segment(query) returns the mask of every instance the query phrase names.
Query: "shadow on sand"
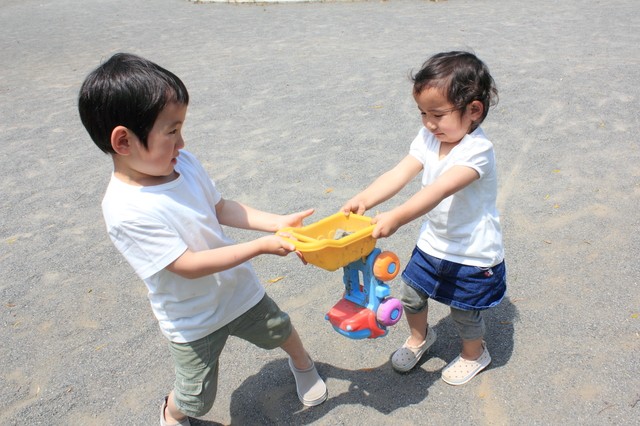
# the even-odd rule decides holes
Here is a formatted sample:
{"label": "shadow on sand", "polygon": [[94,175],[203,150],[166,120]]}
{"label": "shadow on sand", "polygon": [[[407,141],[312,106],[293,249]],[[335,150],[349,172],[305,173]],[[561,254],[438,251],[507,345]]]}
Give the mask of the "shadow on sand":
{"label": "shadow on sand", "polygon": [[[329,389],[329,398],[324,404],[311,408],[304,408],[296,397],[295,385],[286,360],[281,359],[267,363],[259,373],[247,378],[232,394],[230,411],[233,424],[275,425],[280,424],[309,424],[322,418],[335,408],[344,405],[359,405],[372,408],[383,414],[389,414],[400,408],[419,403],[428,398],[430,386],[440,379],[440,371],[431,372],[419,367],[435,355],[444,360],[451,360],[458,354],[460,347],[453,324],[447,315],[434,326],[439,338],[417,367],[407,374],[399,374],[394,371],[389,362],[375,367],[356,370],[343,369],[321,362],[316,362],[319,374],[329,382],[342,381],[349,383],[348,391],[336,394]],[[506,297],[499,306],[484,312],[488,332],[485,338],[491,351],[492,363],[485,371],[501,367],[508,362],[513,351],[514,339],[514,325],[518,318],[517,308]],[[220,425],[212,422],[193,419],[192,426]]]}

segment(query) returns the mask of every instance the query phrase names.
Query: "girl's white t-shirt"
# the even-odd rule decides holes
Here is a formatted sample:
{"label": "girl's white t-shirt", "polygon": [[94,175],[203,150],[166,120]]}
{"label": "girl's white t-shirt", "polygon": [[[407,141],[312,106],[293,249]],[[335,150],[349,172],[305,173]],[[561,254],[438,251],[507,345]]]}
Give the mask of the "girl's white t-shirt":
{"label": "girl's white t-shirt", "polygon": [[193,341],[206,336],[234,320],[261,300],[265,293],[264,289],[250,264],[246,262],[233,268],[197,279],[184,278],[165,269],[171,263],[187,250],[200,251],[235,244],[225,234],[217,219],[215,205],[222,199],[220,194],[202,166],[193,155],[183,150],[178,157],[176,169],[180,176],[172,182],[156,186],[140,187],[129,185],[112,176],[102,203],[103,213],[108,233],[115,246],[124,256],[147,287],[149,300],[162,332],[171,341],[181,343]]}
{"label": "girl's white t-shirt", "polygon": [[439,159],[440,143],[424,126],[411,144],[410,154],[420,161],[424,167],[422,182],[423,187],[431,184],[446,171],[454,166],[464,166],[472,168],[479,174],[479,178],[466,187],[445,199],[426,215],[418,239],[417,246],[423,251],[435,257],[470,266],[490,267],[502,262],[504,255],[500,222],[496,205],[497,193],[497,173],[493,146],[480,128],[467,135],[451,151],[444,159]]}

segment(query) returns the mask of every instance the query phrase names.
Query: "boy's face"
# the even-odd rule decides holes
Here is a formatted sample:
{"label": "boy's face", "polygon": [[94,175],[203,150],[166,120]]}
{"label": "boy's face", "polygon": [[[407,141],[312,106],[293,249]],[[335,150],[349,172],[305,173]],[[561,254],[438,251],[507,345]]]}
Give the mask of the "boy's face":
{"label": "boy's face", "polygon": [[144,186],[156,185],[168,182],[177,177],[174,170],[179,152],[184,146],[184,141],[181,134],[181,130],[186,117],[187,105],[176,103],[169,103],[163,109],[158,116],[148,136],[146,149],[134,134],[130,143],[130,154],[126,158],[123,171],[131,181]]}
{"label": "boy's face", "polygon": [[455,107],[439,89],[433,88],[426,88],[419,94],[413,96],[421,113],[423,125],[442,143],[457,143],[468,133],[472,126],[474,117],[472,110],[475,111],[476,107],[470,108],[471,105],[467,106],[466,111],[463,113]]}

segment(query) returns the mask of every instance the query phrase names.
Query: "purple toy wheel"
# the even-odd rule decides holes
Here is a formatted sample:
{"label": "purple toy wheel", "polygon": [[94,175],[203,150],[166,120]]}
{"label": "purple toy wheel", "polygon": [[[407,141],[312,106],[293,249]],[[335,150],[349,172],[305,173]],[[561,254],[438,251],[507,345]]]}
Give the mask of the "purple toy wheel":
{"label": "purple toy wheel", "polygon": [[385,326],[390,326],[395,324],[401,319],[402,315],[402,304],[398,299],[394,298],[387,298],[381,302],[378,308],[376,315],[377,321],[381,324]]}

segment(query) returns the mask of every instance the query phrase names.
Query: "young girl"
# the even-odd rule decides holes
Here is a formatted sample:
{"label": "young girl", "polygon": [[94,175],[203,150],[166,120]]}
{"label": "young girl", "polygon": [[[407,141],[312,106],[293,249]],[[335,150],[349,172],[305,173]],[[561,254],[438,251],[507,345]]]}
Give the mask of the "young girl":
{"label": "young girl", "polygon": [[487,115],[489,107],[497,101],[497,89],[486,65],[473,54],[465,52],[445,52],[432,56],[413,77],[413,96],[422,117],[423,127],[410,146],[409,154],[394,167],[375,180],[370,186],[347,202],[342,208],[346,215],[352,212],[360,214],[391,198],[423,170],[422,189],[398,207],[374,216],[373,238],[384,238],[392,235],[402,226],[418,218],[425,218],[415,249],[403,275],[402,301],[411,333],[404,345],[392,355],[392,365],[398,372],[410,371],[436,339],[435,331],[428,327],[428,298],[450,305],[452,318],[462,339],[462,352],[442,372],[443,381],[453,385],[462,385],[470,380],[490,363],[491,359],[484,339],[485,325],[480,311],[499,304],[507,290],[501,230],[496,206],[497,188],[496,166],[492,144],[479,126]]}

